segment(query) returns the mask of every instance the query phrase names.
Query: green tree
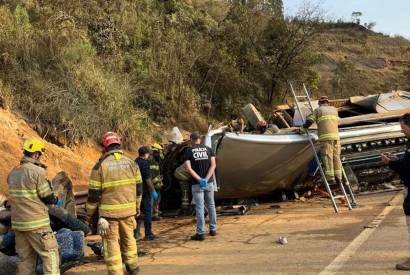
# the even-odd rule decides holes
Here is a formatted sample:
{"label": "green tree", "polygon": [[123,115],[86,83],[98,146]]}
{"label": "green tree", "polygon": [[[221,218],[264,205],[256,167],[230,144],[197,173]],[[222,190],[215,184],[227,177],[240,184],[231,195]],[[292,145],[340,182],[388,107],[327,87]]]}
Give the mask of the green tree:
{"label": "green tree", "polygon": [[264,65],[264,68],[269,76],[270,85],[266,87],[267,93],[267,100],[270,104],[275,96],[288,80],[304,80],[310,68],[317,60],[312,50],[319,28],[317,11],[308,8],[303,10],[296,16],[283,21],[279,20],[270,20],[265,30],[259,45],[257,51]]}
{"label": "green tree", "polygon": [[274,17],[280,19],[280,20],[284,20],[283,7],[283,1],[281,0],[272,0],[272,8],[274,15]]}
{"label": "green tree", "polygon": [[358,11],[354,11],[354,13],[353,11],[351,15],[352,21],[352,22],[358,24],[359,26],[360,22],[360,18],[363,14],[362,12]]}

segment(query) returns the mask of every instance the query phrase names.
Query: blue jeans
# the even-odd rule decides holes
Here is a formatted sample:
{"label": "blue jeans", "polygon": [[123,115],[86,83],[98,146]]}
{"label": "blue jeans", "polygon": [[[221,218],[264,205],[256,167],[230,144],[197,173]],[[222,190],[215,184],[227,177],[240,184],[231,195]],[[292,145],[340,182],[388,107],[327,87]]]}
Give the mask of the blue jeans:
{"label": "blue jeans", "polygon": [[204,207],[204,203],[206,203],[209,215],[209,227],[211,231],[216,231],[217,227],[217,222],[215,205],[214,198],[214,184],[210,182],[206,188],[201,188],[198,184],[192,185],[192,192],[196,210],[197,228],[196,230],[197,234],[205,234],[205,224]]}
{"label": "blue jeans", "polygon": [[[143,194],[141,204],[141,212],[144,216],[144,226],[145,236],[153,235],[152,230],[152,215],[153,203],[153,199],[150,193],[146,194]],[[139,219],[138,217],[138,225],[142,222],[140,217]]]}

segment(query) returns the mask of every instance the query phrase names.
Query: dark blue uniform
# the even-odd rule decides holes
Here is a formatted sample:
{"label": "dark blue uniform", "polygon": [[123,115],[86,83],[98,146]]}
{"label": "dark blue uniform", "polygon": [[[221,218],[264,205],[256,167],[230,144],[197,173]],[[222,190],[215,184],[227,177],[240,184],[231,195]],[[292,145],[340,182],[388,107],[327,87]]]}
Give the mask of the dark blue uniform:
{"label": "dark blue uniform", "polygon": [[[408,191],[410,186],[410,142],[408,142],[404,156],[401,159],[392,161],[389,162],[389,167],[399,175],[403,183],[407,190]],[[409,193],[410,192],[406,192],[406,196],[404,199],[403,206],[404,212],[406,215],[410,215],[410,200]]]}
{"label": "dark blue uniform", "polygon": [[[145,237],[153,235],[152,230],[152,216],[153,202],[151,194],[147,184],[147,180],[151,179],[150,165],[149,161],[142,158],[137,158],[136,161],[139,167],[143,182],[143,188],[141,206],[141,212],[144,216],[144,225]],[[141,219],[138,219],[138,223],[141,224]]]}

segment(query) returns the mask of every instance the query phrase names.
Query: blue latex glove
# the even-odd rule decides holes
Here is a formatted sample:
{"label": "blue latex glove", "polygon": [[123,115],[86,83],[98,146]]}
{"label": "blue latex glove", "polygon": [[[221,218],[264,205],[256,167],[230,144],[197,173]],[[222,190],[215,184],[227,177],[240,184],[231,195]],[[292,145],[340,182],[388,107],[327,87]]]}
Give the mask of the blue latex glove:
{"label": "blue latex glove", "polygon": [[202,188],[206,188],[208,185],[208,180],[205,178],[201,178],[199,181],[200,187]]}
{"label": "blue latex glove", "polygon": [[63,200],[59,199],[58,198],[56,204],[55,202],[55,207],[60,208],[63,206]]}
{"label": "blue latex glove", "polygon": [[155,190],[154,191],[153,190],[151,194],[153,198],[155,201],[157,200],[159,195],[158,194]]}

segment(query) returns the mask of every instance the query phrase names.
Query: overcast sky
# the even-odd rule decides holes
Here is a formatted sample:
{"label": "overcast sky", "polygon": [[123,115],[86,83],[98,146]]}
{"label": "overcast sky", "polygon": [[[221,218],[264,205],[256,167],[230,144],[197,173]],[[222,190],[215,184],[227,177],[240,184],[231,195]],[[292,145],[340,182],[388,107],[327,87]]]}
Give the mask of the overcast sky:
{"label": "overcast sky", "polygon": [[[358,11],[362,12],[361,22],[375,22],[376,24],[374,31],[381,32],[392,35],[398,34],[407,38],[410,39],[410,0],[307,0],[311,3],[319,3],[320,7],[326,12],[327,16],[336,20],[341,18],[347,21],[351,21],[351,15],[353,11]],[[302,0],[283,0],[286,14],[292,14],[307,1]]]}

